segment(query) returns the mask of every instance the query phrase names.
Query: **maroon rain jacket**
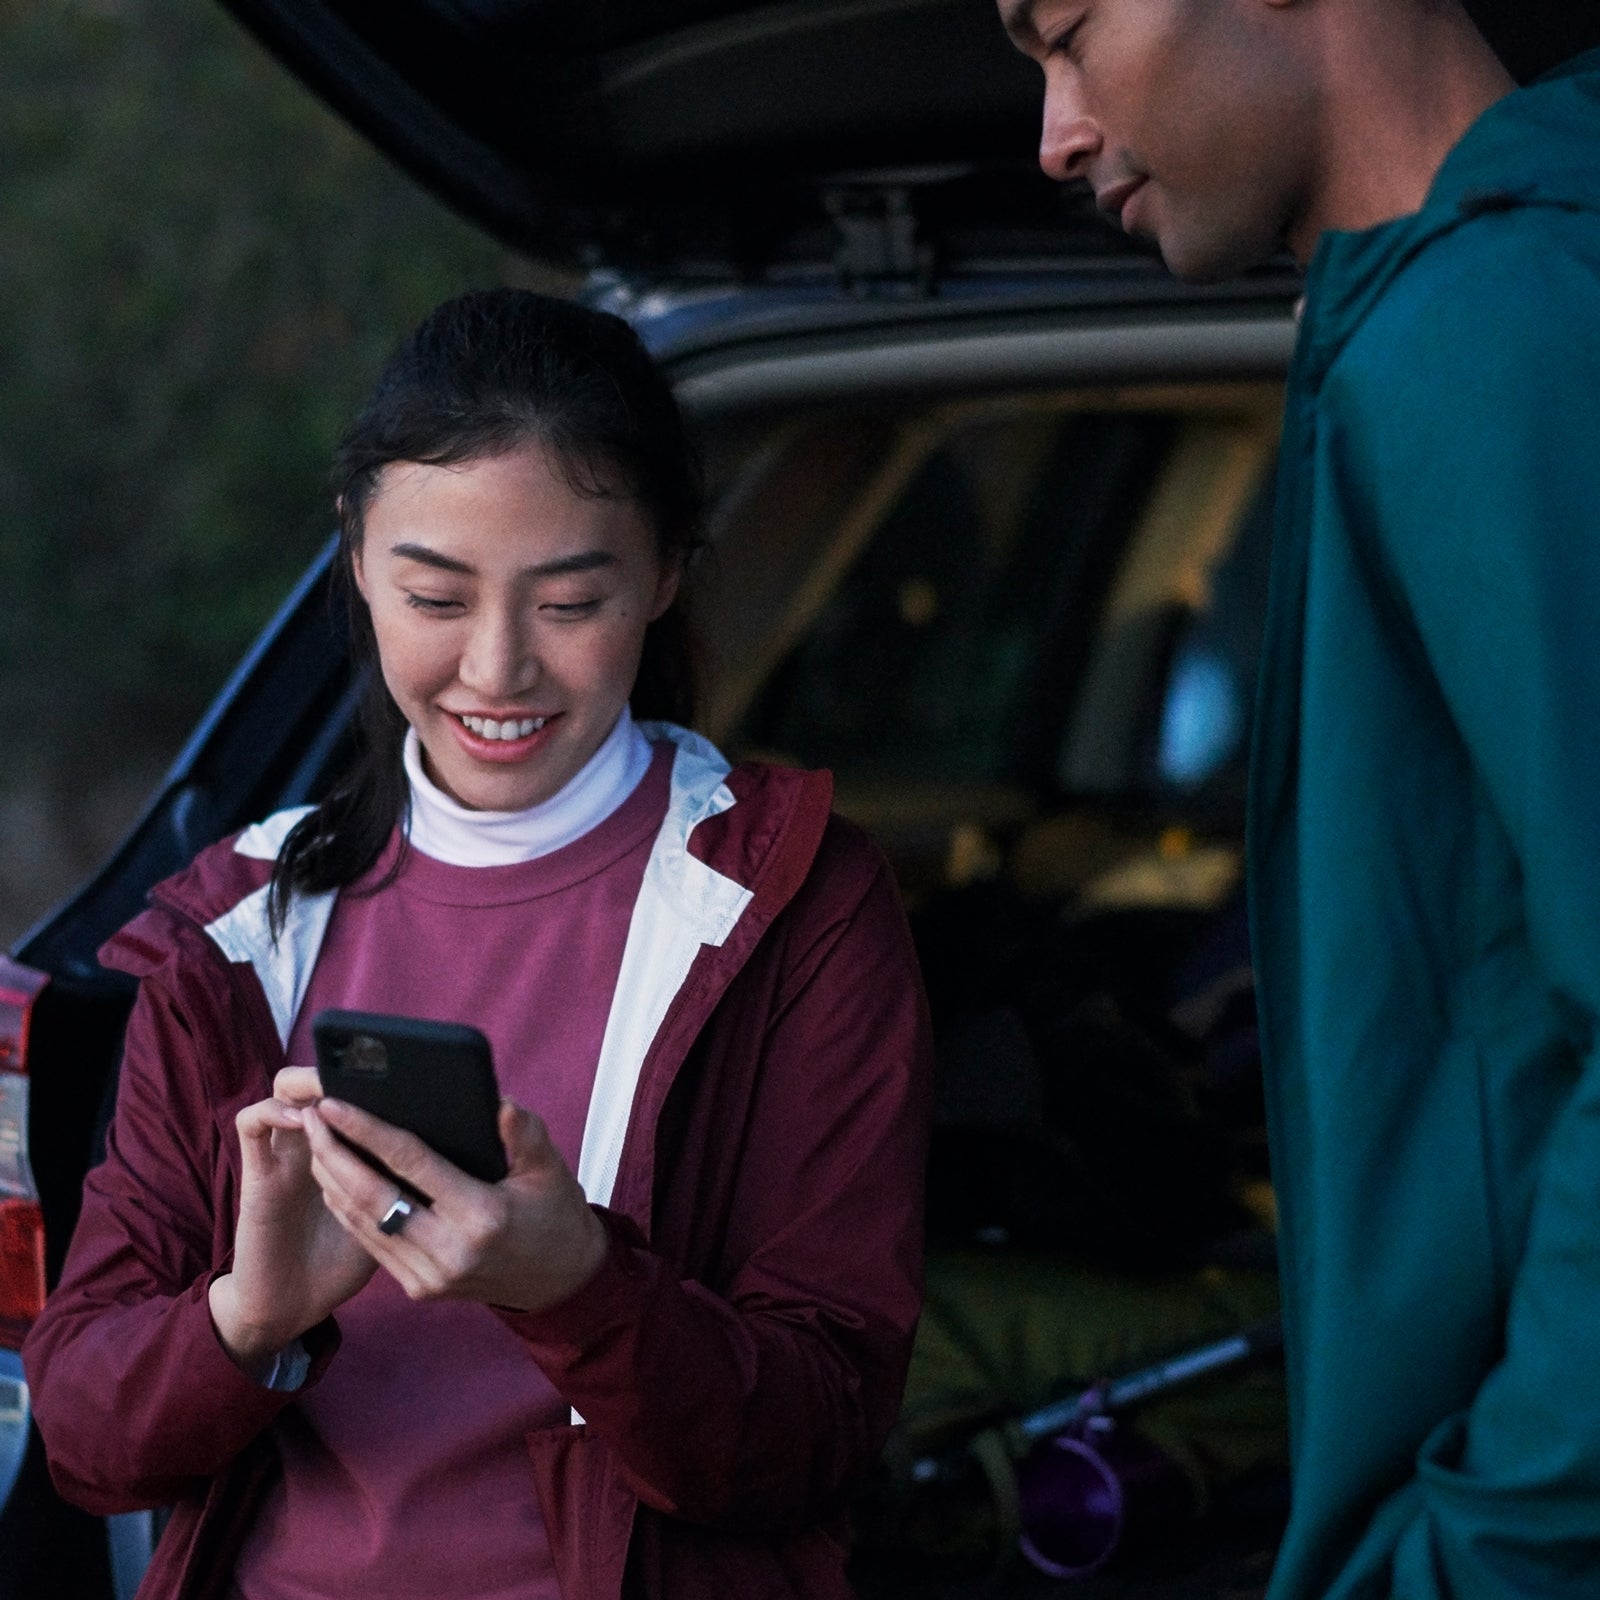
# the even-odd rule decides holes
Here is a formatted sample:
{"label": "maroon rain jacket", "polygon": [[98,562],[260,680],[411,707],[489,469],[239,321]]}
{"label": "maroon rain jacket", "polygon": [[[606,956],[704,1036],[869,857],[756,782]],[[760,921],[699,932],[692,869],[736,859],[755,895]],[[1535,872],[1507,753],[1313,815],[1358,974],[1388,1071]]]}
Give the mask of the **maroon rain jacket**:
{"label": "maroon rain jacket", "polygon": [[[609,1206],[596,1207],[613,1242],[599,1276],[557,1309],[505,1318],[583,1422],[529,1435],[531,1469],[565,1600],[746,1600],[846,1596],[847,1491],[872,1462],[897,1412],[920,1299],[921,1202],[931,1056],[925,1004],[904,917],[883,859],[859,831],[831,816],[828,775],[746,765],[727,774],[718,802],[693,821],[686,853],[750,892],[720,943],[699,945],[643,1058]],[[207,1286],[229,1264],[241,1173],[235,1113],[265,1096],[284,1059],[285,1001],[217,937],[265,883],[270,861],[225,841],[154,892],[152,907],[107,944],[103,960],[144,980],[130,1028],[107,1160],[87,1177],[83,1211],[62,1278],[23,1350],[36,1413],[59,1491],[94,1513],[175,1507],[138,1600],[212,1600],[227,1593],[234,1556],[277,1464],[271,1422],[296,1396],[256,1385],[223,1352],[210,1321]],[[336,1318],[308,1334],[313,1384],[338,1350]]]}

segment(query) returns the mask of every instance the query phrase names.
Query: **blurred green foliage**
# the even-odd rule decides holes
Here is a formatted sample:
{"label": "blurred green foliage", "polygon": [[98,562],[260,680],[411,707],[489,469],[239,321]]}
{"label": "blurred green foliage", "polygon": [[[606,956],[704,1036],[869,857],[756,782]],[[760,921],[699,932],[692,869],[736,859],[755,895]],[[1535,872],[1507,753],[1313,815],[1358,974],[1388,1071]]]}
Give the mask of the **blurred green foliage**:
{"label": "blurred green foliage", "polygon": [[87,775],[156,741],[166,757],[333,524],[322,486],[334,439],[396,339],[438,299],[514,271],[504,253],[399,174],[266,56],[211,0],[0,0],[0,727],[12,752],[49,749],[51,768]]}

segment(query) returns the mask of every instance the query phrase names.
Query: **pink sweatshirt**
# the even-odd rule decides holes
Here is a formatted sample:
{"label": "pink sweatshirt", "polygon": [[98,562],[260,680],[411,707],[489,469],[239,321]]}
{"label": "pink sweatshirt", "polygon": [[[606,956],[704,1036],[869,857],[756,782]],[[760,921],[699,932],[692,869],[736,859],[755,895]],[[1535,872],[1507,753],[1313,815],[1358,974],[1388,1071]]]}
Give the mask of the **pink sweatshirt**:
{"label": "pink sweatshirt", "polygon": [[[338,1313],[343,1345],[326,1372],[274,1425],[284,1470],[240,1554],[235,1591],[247,1600],[311,1600],[315,1596],[423,1600],[456,1593],[491,1600],[557,1600],[559,1594],[538,1502],[530,1492],[526,1434],[567,1421],[568,1409],[517,1335],[487,1308],[466,1303],[413,1304],[389,1276],[381,1273]],[[456,867],[410,850],[397,881],[374,896],[360,893],[392,865],[394,844],[367,878],[339,898],[289,1045],[290,1061],[312,1062],[311,1019],[331,1005],[473,1024],[490,1038],[502,1092],[542,1115],[561,1154],[576,1169],[593,1076],[634,904],[667,799],[671,752],[662,748],[644,779],[618,810],[576,841],[538,859],[505,866]],[[473,1537],[440,1536],[470,1526]]]}

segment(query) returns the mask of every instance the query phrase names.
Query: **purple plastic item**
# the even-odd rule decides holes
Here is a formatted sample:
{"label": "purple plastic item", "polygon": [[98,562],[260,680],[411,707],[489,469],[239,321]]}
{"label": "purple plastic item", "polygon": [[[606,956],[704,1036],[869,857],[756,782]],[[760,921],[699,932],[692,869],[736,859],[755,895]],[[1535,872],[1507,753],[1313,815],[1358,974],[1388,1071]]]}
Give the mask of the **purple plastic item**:
{"label": "purple plastic item", "polygon": [[1179,1526],[1194,1514],[1194,1494],[1181,1469],[1165,1453],[1129,1429],[1097,1428],[1087,1437],[1068,1432],[1041,1441],[1017,1466],[1017,1483],[1022,1529],[1020,1548],[1027,1561],[1049,1576],[1065,1579],[1085,1576],[1101,1568],[1127,1539]]}

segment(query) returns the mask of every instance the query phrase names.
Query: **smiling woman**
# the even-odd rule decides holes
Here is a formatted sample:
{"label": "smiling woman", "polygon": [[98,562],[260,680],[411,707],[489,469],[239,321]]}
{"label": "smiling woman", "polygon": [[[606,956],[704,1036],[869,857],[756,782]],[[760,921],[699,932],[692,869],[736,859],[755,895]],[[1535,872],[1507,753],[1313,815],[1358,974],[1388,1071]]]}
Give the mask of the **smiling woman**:
{"label": "smiling woman", "polygon": [[449,797],[475,810],[516,811],[553,797],[595,756],[625,705],[641,716],[688,721],[693,704],[685,629],[675,601],[680,573],[698,546],[699,473],[670,391],[626,324],[563,302],[506,291],[452,301],[426,320],[387,368],[342,445],[334,469],[344,577],[362,600],[352,610],[354,654],[367,664],[364,752],[347,782],[291,832],[274,870],[273,919],[283,917],[291,889],[314,894],[348,885],[374,864],[410,801],[398,758],[409,729],[423,770]]}
{"label": "smiling woman", "polygon": [[679,557],[661,555],[652,529],[631,500],[576,493],[556,457],[535,442],[500,456],[452,467],[397,464],[385,470],[365,518],[365,534],[354,556],[354,576],[370,612],[387,689],[420,741],[427,774],[456,800],[476,809],[518,810],[548,799],[576,775],[614,726],[633,689],[646,630],[670,605],[678,587]]}
{"label": "smiling woman", "polygon": [[[346,438],[335,473],[356,646],[368,657],[367,744],[350,776],[314,809],[282,813],[203,852],[101,956],[140,978],[105,1163],[91,1174],[63,1276],[24,1348],[40,1428],[61,1493],[98,1512],[176,1502],[142,1596],[380,1594],[398,1600],[521,1600],[845,1598],[845,1491],[869,1469],[897,1412],[918,1305],[930,1045],[917,965],[886,865],[866,837],[832,816],[827,774],[728,761],[687,727],[633,716],[686,700],[675,601],[697,526],[696,474],[670,390],[624,322],[562,302],[508,289],[448,302],[407,341]],[[311,1021],[323,1007],[476,1025],[493,1048],[507,1176],[481,1183],[402,1130],[321,1095]]]}

